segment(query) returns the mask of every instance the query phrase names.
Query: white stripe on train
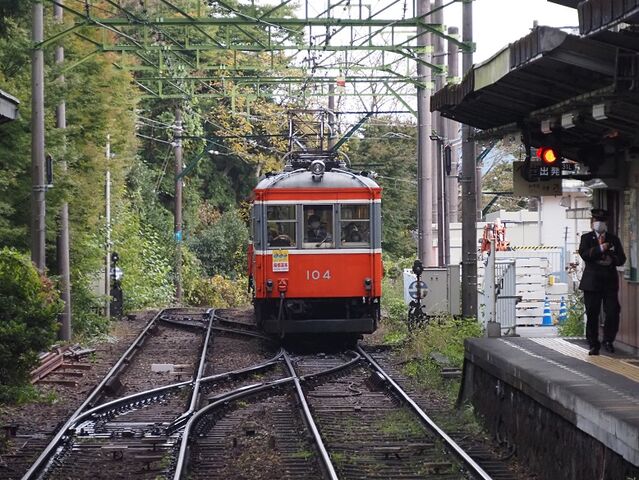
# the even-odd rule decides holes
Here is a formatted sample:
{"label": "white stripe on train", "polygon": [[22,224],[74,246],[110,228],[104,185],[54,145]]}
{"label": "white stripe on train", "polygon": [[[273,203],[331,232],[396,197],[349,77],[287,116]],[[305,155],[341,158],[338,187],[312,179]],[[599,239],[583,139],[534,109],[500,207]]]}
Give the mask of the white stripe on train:
{"label": "white stripe on train", "polygon": [[269,205],[280,205],[301,204],[305,204],[309,205],[314,204],[319,204],[323,205],[336,203],[339,204],[356,204],[377,203],[381,203],[381,199],[376,199],[372,200],[368,198],[364,198],[360,199],[335,199],[313,200],[296,199],[286,200],[257,200],[254,202]]}
{"label": "white stripe on train", "polygon": [[[318,248],[316,249],[283,249],[287,250],[289,255],[303,255],[326,254],[378,254],[382,254],[382,249],[368,249],[364,248],[358,249],[353,248],[327,249]],[[267,256],[272,254],[274,250],[283,250],[281,249],[274,249],[272,250],[256,250],[254,255],[263,255]]]}

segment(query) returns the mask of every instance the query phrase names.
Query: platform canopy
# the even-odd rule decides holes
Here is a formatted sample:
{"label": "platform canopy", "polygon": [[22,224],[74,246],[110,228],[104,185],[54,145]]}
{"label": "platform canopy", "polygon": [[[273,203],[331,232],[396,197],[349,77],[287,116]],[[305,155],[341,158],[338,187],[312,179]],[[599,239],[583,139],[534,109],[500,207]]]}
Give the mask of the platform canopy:
{"label": "platform canopy", "polygon": [[580,33],[584,36],[609,43],[623,48],[639,52],[639,0],[588,0],[579,2],[578,9]]}
{"label": "platform canopy", "polygon": [[0,91],[0,123],[3,123],[17,119],[18,111],[19,100],[11,95],[1,90]]}
{"label": "platform canopy", "polygon": [[[591,35],[606,32],[614,34],[619,32],[608,32],[611,29],[623,23],[631,24],[635,24],[639,22],[639,0],[547,0],[550,2],[577,9],[579,15],[580,33],[583,35]],[[632,30],[626,30],[622,36],[626,36]],[[635,49],[639,48],[639,45],[635,44]],[[608,35],[612,38],[615,35]]]}
{"label": "platform canopy", "polygon": [[443,116],[485,131],[481,135],[497,138],[510,132],[521,131],[526,134],[532,147],[550,144],[561,145],[563,154],[568,158],[578,159],[580,151],[593,146],[613,142],[626,146],[639,145],[639,74],[636,69],[639,56],[634,52],[620,51],[617,46],[598,39],[569,34],[559,29],[544,26],[534,28],[530,34],[512,43],[481,64],[475,65],[458,85],[449,85],[434,94],[430,109],[440,111]]}

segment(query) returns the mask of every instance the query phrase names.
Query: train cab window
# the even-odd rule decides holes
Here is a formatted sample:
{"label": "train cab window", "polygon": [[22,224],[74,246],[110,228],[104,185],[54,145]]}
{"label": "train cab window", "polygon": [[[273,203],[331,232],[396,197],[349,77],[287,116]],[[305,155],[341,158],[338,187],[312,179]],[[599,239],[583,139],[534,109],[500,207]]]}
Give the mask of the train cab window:
{"label": "train cab window", "polygon": [[352,247],[350,248],[366,247],[370,246],[370,205],[366,204],[358,204],[354,205],[342,205],[340,211],[340,221],[341,243],[342,247]]}
{"label": "train cab window", "polygon": [[304,226],[305,230],[303,248],[331,248],[334,246],[333,235],[333,205],[307,205],[303,207],[304,217]]}
{"label": "train cab window", "polygon": [[296,247],[296,229],[297,225],[296,220],[295,205],[272,205],[267,207],[267,226],[268,242],[267,244],[269,248]]}

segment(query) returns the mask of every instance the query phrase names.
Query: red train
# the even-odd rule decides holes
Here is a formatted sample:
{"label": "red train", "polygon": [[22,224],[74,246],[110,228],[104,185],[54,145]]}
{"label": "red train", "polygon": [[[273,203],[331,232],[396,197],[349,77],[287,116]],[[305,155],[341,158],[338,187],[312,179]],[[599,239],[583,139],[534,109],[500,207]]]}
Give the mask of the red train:
{"label": "red train", "polygon": [[328,157],[315,156],[290,162],[282,173],[272,174],[261,180],[254,190],[252,209],[252,245],[249,251],[249,275],[254,297],[255,316],[258,323],[266,332],[284,335],[294,333],[334,333],[357,334],[374,332],[379,321],[382,271],[381,248],[381,187],[364,172],[353,173]]}

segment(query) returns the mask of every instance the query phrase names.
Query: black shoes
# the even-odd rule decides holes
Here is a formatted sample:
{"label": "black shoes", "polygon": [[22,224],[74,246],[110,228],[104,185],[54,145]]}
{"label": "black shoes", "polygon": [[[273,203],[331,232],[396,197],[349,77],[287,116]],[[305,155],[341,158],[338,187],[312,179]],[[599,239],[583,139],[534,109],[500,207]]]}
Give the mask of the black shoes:
{"label": "black shoes", "polygon": [[[612,342],[608,341],[604,341],[602,344],[605,350],[610,353],[614,353],[615,349]],[[591,347],[588,352],[588,355],[599,355],[600,349],[600,345],[598,344],[595,346],[591,346]]]}

